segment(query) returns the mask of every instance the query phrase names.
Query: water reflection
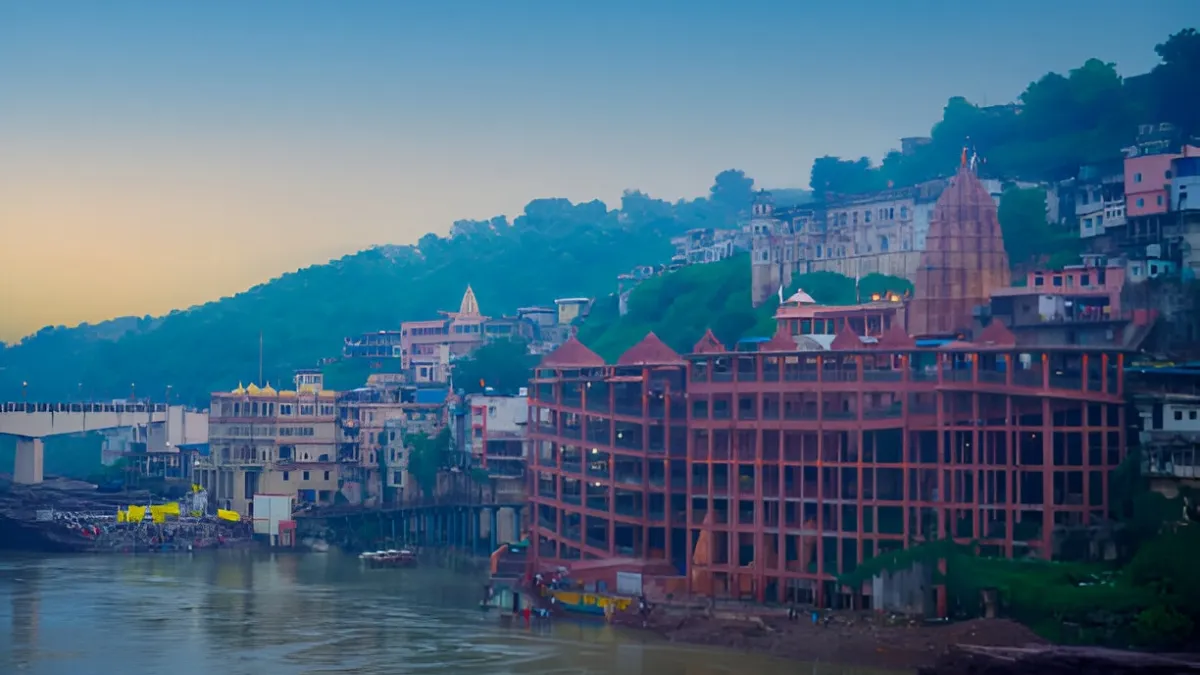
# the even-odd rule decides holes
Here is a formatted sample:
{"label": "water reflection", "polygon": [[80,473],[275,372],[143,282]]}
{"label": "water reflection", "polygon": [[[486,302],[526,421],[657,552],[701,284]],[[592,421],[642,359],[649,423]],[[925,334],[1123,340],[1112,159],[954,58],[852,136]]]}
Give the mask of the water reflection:
{"label": "water reflection", "polygon": [[190,556],[41,557],[0,560],[0,607],[1,617],[0,672],[57,675],[112,672],[127,675],[240,675],[441,673],[503,675],[704,675],[763,674],[864,675],[870,671],[823,665],[796,665],[749,655],[674,647],[597,623],[560,622],[534,629],[501,627],[496,614],[477,609],[483,582],[433,569],[364,571],[355,559],[334,554],[306,555],[227,552]]}

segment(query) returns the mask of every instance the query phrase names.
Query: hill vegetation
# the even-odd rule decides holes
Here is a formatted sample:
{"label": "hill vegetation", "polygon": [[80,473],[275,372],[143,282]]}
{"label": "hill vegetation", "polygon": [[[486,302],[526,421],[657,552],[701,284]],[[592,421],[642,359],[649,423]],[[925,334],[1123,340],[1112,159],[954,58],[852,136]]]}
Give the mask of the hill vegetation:
{"label": "hill vegetation", "polygon": [[[670,347],[680,353],[688,353],[709,328],[724,345],[732,346],[740,339],[751,337],[770,337],[777,329],[773,318],[779,298],[773,298],[756,309],[751,306],[750,258],[743,254],[715,263],[688,267],[646,280],[630,293],[627,314],[620,317],[617,297],[613,295],[599,300],[579,329],[578,338],[610,363],[652,331]],[[832,272],[817,272],[796,277],[786,295],[801,287],[820,304],[835,305],[851,304],[874,293],[912,291],[912,285],[905,279],[875,274],[862,278],[856,291],[853,279]]]}
{"label": "hill vegetation", "polygon": [[[497,315],[566,295],[606,296],[613,290],[614,276],[636,265],[664,262],[671,253],[669,237],[695,227],[733,227],[751,203],[754,182],[739,170],[721,172],[705,198],[669,203],[636,191],[626,192],[617,210],[597,201],[575,204],[561,198],[530,201],[520,217],[457,221],[447,237],[428,234],[414,246],[381,246],[290,273],[236,295],[160,317],[129,318],[92,327],[47,327],[13,345],[0,347],[0,398],[40,400],[104,399],[130,396],[162,398],[170,385],[174,400],[205,406],[209,392],[256,380],[261,366],[264,378],[276,384],[289,381],[293,368],[313,366],[338,354],[343,336],[399,326],[402,320],[434,316],[436,311],[455,307],[467,283],[472,284],[485,314]],[[1132,139],[1137,123],[1168,120],[1188,132],[1200,130],[1200,37],[1189,29],[1172,36],[1156,49],[1164,62],[1148,75],[1122,80],[1111,65],[1093,59],[1065,75],[1051,73],[1032,83],[1020,99],[1021,106],[979,107],[961,98],[951,98],[927,145],[906,156],[891,152],[877,168],[868,161],[824,157],[814,161],[811,185],[815,192],[863,192],[893,184],[906,185],[952,171],[966,138],[985,160],[986,175],[1034,180],[1072,176],[1080,163],[1108,158]],[[585,330],[605,353],[614,354],[641,329],[654,325],[673,346],[684,348],[701,323],[709,323],[727,341],[763,330],[767,308],[755,312],[740,302],[748,293],[730,265],[650,282],[634,297],[631,316],[604,327],[603,316],[615,320],[615,306],[601,305]],[[1037,213],[1037,193],[1025,199],[1023,241],[1035,252],[1048,252],[1058,245]],[[361,377],[358,364],[337,364],[332,386]],[[694,300],[713,315],[704,320],[681,306]],[[787,189],[779,197],[794,204],[811,195]]]}
{"label": "hill vegetation", "polygon": [[930,142],[906,154],[892,150],[877,167],[868,158],[850,159],[828,156],[814,160],[810,184],[815,194],[866,192],[885,188],[888,184],[906,186],[947,174],[957,166],[965,143],[975,150],[983,162],[981,170],[988,177],[1029,181],[1058,180],[1075,177],[1079,166],[1121,157],[1121,149],[1133,144],[1139,124],[1167,122],[1175,125],[1184,135],[1200,133],[1200,35],[1190,27],[1175,34],[1154,48],[1162,62],[1147,74],[1122,79],[1114,64],[1092,59],[1065,74],[1049,73],[1030,84],[1013,105],[978,106],[959,96],[948,100],[941,118],[930,131]]}

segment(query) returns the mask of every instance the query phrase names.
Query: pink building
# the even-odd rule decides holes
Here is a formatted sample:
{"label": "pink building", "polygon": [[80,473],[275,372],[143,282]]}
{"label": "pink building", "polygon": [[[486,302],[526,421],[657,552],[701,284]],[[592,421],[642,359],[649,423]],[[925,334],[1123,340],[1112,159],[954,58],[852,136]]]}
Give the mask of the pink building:
{"label": "pink building", "polygon": [[483,343],[486,337],[484,327],[489,318],[481,314],[472,289],[468,285],[458,312],[442,312],[442,317],[434,320],[402,322],[401,327],[401,351],[402,369],[412,368],[414,382],[445,382],[448,376],[449,364],[452,358],[468,354]]}
{"label": "pink building", "polygon": [[1152,154],[1125,158],[1124,168],[1124,182],[1126,198],[1126,216],[1139,216],[1165,213],[1169,210],[1170,200],[1171,169],[1172,161],[1181,157],[1195,156],[1200,155],[1200,148],[1193,146],[1184,146],[1182,154]]}

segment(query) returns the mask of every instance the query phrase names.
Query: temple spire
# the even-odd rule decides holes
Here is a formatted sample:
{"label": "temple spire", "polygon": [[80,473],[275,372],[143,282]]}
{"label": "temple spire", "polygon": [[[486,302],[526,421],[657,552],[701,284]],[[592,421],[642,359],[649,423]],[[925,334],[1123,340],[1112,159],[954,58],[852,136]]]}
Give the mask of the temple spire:
{"label": "temple spire", "polygon": [[458,314],[461,316],[476,316],[480,314],[479,306],[472,288],[469,283],[460,304],[460,308]]}

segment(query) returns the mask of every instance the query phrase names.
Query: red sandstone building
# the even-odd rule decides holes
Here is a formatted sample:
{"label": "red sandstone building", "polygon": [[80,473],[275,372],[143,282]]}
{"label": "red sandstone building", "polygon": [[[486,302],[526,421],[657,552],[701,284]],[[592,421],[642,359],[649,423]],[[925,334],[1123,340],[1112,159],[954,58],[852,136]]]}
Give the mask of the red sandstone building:
{"label": "red sandstone building", "polygon": [[[997,321],[974,334],[967,325],[972,301],[992,290],[972,282],[960,286],[965,264],[1008,265],[989,240],[975,236],[972,247],[989,253],[956,260],[938,247],[928,273],[947,316],[915,319],[934,330],[973,337],[923,348],[894,321],[873,337],[857,335],[848,317],[827,347],[797,338],[783,320],[776,336],[754,352],[730,351],[709,332],[683,357],[650,334],[611,365],[573,338],[543,360],[534,376],[530,405],[534,563],[543,567],[585,560],[623,560],[630,566],[658,560],[675,568],[674,592],[844,606],[885,607],[878,583],[844,589],[835,580],[871,558],[920,542],[945,539],[978,544],[982,555],[1057,557],[1077,533],[1106,520],[1109,477],[1124,455],[1123,355],[1117,348],[1018,346],[1014,334]],[[950,230],[971,233],[979,228],[959,219]],[[945,595],[939,591],[932,611],[945,614]],[[1007,271],[992,270],[985,276],[1003,282]],[[973,205],[965,217],[978,223],[981,213]],[[943,200],[961,199],[952,186]],[[956,180],[978,182],[964,170]],[[969,184],[957,192],[975,195]]]}

